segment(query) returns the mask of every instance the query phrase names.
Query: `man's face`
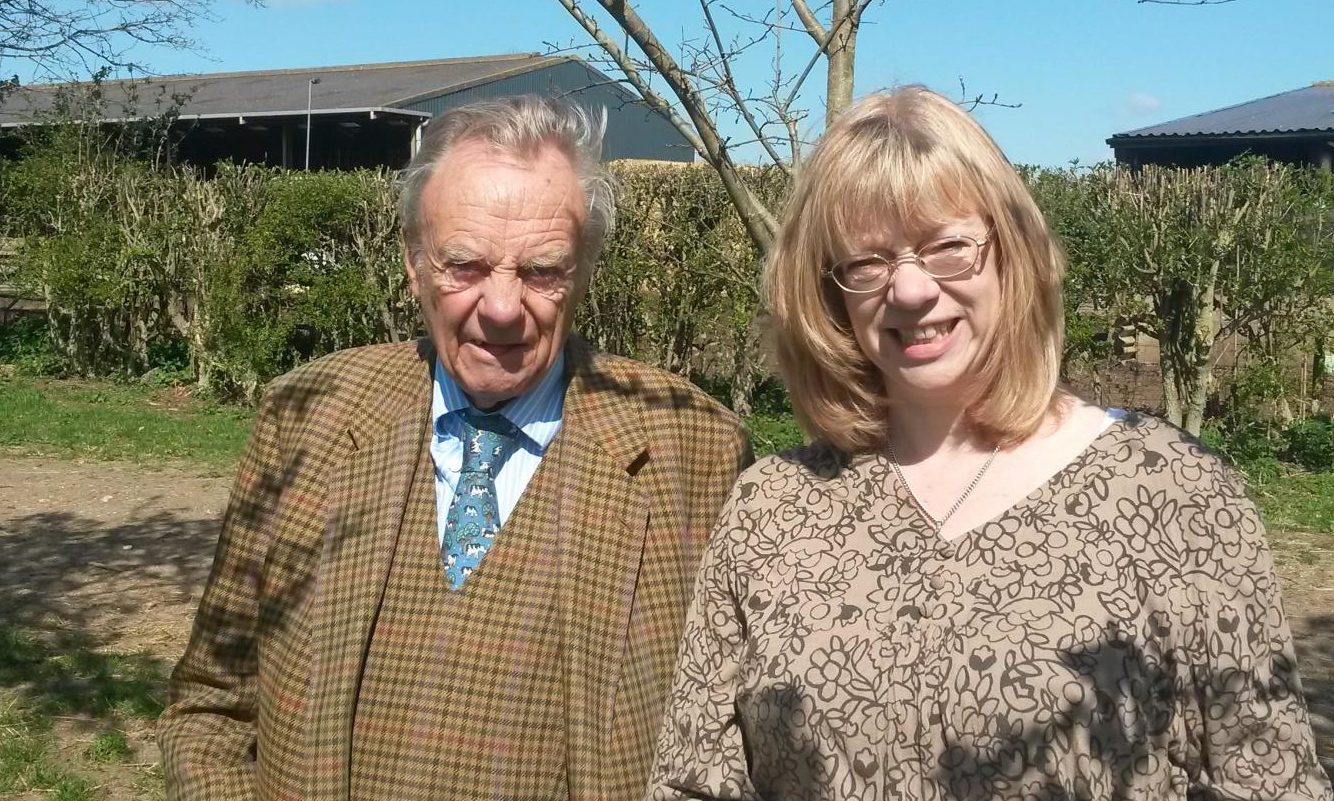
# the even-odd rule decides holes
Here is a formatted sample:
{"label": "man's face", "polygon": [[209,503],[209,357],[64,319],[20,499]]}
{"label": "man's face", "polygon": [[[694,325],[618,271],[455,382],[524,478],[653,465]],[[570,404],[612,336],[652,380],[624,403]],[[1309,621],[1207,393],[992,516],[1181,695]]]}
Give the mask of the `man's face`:
{"label": "man's face", "polygon": [[572,161],[556,147],[545,147],[530,159],[502,153],[474,140],[455,143],[424,186],[419,208],[422,237],[420,256],[405,255],[408,279],[421,306],[427,329],[445,367],[476,407],[486,410],[517,396],[534,386],[558,357],[587,281],[576,268],[580,235],[586,217],[584,196]]}

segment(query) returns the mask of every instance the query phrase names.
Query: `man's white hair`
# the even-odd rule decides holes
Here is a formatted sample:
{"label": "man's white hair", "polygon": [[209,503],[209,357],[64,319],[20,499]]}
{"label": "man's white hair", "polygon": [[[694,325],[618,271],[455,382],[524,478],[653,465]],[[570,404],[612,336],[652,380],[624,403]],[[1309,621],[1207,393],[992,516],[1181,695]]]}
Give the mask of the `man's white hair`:
{"label": "man's white hair", "polygon": [[465,141],[482,143],[508,154],[532,158],[542,146],[556,146],[572,159],[587,205],[587,215],[580,237],[578,258],[580,267],[591,269],[614,227],[615,213],[614,184],[601,159],[606,120],[605,108],[594,113],[572,102],[529,94],[473,103],[443,112],[427,122],[420,148],[400,175],[399,212],[404,241],[411,258],[418,258],[422,246],[420,208],[423,190],[436,168],[455,144]]}

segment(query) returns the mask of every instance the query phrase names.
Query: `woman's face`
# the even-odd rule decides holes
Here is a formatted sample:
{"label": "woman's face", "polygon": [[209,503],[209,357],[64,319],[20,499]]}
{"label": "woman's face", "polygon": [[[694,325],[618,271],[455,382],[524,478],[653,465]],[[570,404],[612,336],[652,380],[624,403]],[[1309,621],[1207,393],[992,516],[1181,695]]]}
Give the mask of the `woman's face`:
{"label": "woman's face", "polygon": [[[880,291],[863,293],[841,292],[855,337],[867,358],[882,372],[890,399],[899,402],[957,402],[971,389],[970,381],[1000,314],[1000,288],[994,236],[983,216],[973,213],[908,232],[892,226],[866,232],[851,241],[852,252],[879,254],[894,263],[886,286]],[[934,278],[923,269],[923,264],[914,257],[933,242],[958,235],[983,243],[972,268],[950,278]]]}

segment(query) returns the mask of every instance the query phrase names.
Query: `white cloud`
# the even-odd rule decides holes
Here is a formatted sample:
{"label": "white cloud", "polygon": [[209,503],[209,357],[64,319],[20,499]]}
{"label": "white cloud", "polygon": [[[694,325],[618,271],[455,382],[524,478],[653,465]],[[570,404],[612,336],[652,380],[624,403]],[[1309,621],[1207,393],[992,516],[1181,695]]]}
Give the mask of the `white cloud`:
{"label": "white cloud", "polygon": [[1135,116],[1146,116],[1154,114],[1161,110],[1163,104],[1161,100],[1149,93],[1137,92],[1126,97],[1125,107],[1128,112]]}

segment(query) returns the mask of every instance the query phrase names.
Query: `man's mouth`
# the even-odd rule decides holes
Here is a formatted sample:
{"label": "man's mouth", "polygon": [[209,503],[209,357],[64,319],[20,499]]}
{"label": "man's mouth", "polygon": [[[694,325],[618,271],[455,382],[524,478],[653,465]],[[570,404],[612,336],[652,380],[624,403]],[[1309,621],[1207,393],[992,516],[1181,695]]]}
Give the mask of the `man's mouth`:
{"label": "man's mouth", "polygon": [[504,343],[472,342],[473,346],[478,348],[488,353],[494,357],[500,358],[517,351],[525,346],[521,343],[514,343],[510,344]]}

